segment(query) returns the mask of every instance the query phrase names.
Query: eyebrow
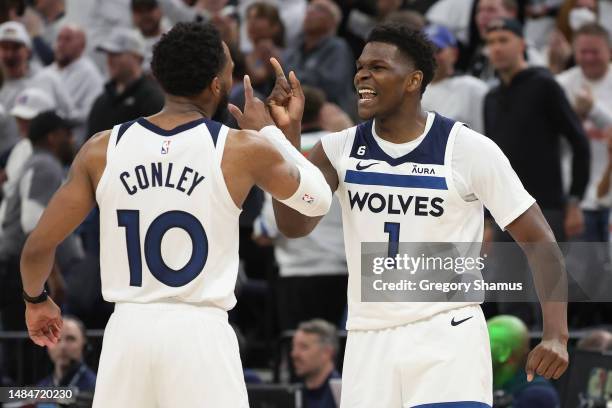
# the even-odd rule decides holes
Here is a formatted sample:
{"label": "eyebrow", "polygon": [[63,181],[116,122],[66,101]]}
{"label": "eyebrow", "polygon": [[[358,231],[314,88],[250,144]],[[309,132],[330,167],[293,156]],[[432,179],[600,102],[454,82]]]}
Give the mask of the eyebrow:
{"label": "eyebrow", "polygon": [[386,65],[388,64],[385,60],[379,59],[366,60],[365,62],[361,60],[358,59],[356,62],[356,65],[363,65],[366,63],[373,64],[377,63],[381,63]]}

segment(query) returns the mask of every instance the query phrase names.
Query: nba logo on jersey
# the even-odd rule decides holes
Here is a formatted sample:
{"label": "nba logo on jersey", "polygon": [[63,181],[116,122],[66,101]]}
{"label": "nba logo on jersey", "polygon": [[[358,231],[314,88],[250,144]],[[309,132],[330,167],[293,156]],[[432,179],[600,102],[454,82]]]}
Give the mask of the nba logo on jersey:
{"label": "nba logo on jersey", "polygon": [[313,197],[308,194],[304,194],[302,198],[302,200],[309,204],[312,204],[314,201],[314,197]]}
{"label": "nba logo on jersey", "polygon": [[169,152],[169,147],[171,142],[169,139],[168,141],[164,141],[162,144],[161,150],[161,154],[168,154]]}

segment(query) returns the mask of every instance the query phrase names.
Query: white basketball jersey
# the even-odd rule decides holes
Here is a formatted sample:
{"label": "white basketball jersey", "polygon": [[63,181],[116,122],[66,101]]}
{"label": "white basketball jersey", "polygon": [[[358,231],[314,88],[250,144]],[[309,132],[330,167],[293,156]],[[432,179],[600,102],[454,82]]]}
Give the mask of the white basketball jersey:
{"label": "white basketball jersey", "polygon": [[239,217],[240,209],[236,207],[227,189],[220,166],[229,128],[210,120],[202,119],[190,122],[168,131],[154,125],[144,118],[113,127],[108,146],[106,167],[97,188],[96,195],[100,210],[100,259],[103,298],[110,302],[138,302],[174,301],[215,306],[229,311],[235,304],[234,290],[238,269]]}
{"label": "white basketball jersey", "polygon": [[[366,330],[379,329],[401,325],[432,316],[442,311],[465,306],[467,303],[433,302],[362,302],[361,289],[361,243],[385,242],[391,244],[399,242],[481,242],[483,234],[483,207],[480,201],[466,202],[456,190],[452,175],[451,161],[455,136],[462,125],[436,114],[429,132],[418,146],[411,152],[398,158],[393,158],[381,149],[372,133],[373,121],[368,121],[343,133],[346,137],[343,149],[336,152],[339,156],[330,159],[337,171],[339,182],[337,192],[343,211],[343,225],[349,274],[348,295],[348,314],[347,329]],[[328,157],[332,154],[327,147],[324,138],[323,143]]]}

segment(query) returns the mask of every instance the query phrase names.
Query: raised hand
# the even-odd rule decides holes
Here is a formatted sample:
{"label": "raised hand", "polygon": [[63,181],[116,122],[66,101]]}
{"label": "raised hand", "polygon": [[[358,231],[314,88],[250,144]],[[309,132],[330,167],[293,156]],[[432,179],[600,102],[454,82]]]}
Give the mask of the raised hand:
{"label": "raised hand", "polygon": [[261,100],[254,95],[254,93],[249,76],[245,74],[244,81],[245,102],[244,113],[236,106],[232,104],[228,104],[228,109],[237,121],[241,129],[249,129],[258,131],[267,126],[274,125],[274,123],[266,106]]}
{"label": "raised hand", "polygon": [[295,133],[295,131],[299,132],[304,109],[305,98],[299,81],[293,71],[289,73],[289,80],[286,78],[282,67],[276,58],[271,58],[270,61],[275,72],[276,78],[275,85],[270,95],[267,100],[271,115],[277,126],[287,134]]}

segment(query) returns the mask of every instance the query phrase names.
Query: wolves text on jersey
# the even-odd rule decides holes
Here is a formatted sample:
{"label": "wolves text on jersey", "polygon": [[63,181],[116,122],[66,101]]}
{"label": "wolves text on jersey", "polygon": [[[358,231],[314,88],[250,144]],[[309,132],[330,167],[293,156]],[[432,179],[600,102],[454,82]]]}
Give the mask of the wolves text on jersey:
{"label": "wolves text on jersey", "polygon": [[439,217],[444,214],[444,209],[442,205],[444,203],[444,199],[440,197],[433,197],[394,194],[385,194],[365,192],[353,192],[348,189],[348,196],[351,210],[357,209],[360,211],[368,210],[373,213],[378,213],[385,212],[389,214],[402,214],[406,215],[409,212],[413,212],[415,216],[428,216]]}

